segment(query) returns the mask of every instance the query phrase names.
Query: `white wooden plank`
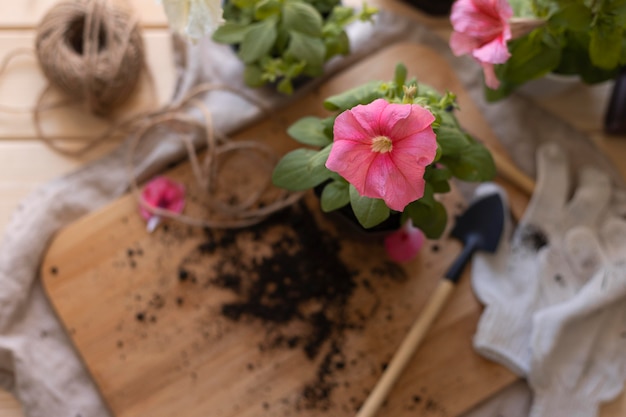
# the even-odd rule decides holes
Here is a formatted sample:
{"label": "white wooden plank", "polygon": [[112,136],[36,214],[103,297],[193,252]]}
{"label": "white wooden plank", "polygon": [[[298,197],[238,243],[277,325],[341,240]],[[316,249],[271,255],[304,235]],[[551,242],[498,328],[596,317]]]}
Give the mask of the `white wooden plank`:
{"label": "white wooden plank", "polygon": [[23,414],[21,410],[21,406],[13,396],[4,390],[0,389],[0,417],[23,417]]}
{"label": "white wooden plank", "polygon": [[[152,109],[166,102],[171,97],[175,82],[170,33],[166,30],[144,30],[147,63],[154,79],[154,85],[150,84],[147,77],[143,78],[137,93],[118,110],[120,117],[126,117],[132,113]],[[40,70],[35,55],[14,57],[4,74],[0,75],[0,104],[25,109],[33,108],[40,93],[48,82]],[[47,136],[70,138],[83,137],[104,130],[111,122],[94,117],[79,107],[47,111],[42,119],[44,130]],[[30,112],[26,111],[20,114],[9,113],[0,111],[0,138],[37,138]],[[32,32],[14,32],[0,32],[0,59],[18,48],[32,48],[34,36]],[[153,95],[156,90],[156,103]]]}
{"label": "white wooden plank", "polygon": [[0,145],[0,233],[3,231],[10,217],[22,199],[40,185],[54,178],[69,172],[105,154],[118,146],[119,141],[113,141],[103,144],[91,152],[80,158],[67,157],[52,151],[41,142],[34,140],[19,140],[15,141],[3,140]]}
{"label": "white wooden plank", "polygon": [[[5,0],[0,2],[0,27],[5,28],[35,28],[49,9],[61,0],[29,0],[9,1]],[[155,0],[120,0],[131,6],[138,14],[141,20],[142,26],[157,27],[167,27],[167,21],[161,5]]]}

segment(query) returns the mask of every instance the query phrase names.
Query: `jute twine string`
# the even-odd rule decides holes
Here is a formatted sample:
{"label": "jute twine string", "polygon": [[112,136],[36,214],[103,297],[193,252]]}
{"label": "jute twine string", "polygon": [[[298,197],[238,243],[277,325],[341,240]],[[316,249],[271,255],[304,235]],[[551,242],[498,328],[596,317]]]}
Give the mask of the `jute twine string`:
{"label": "jute twine string", "polygon": [[[132,94],[143,70],[152,79],[145,62],[143,44],[136,17],[127,9],[113,6],[108,0],[77,0],[59,3],[48,12],[40,24],[36,38],[36,55],[49,84],[40,95],[34,109],[20,109],[0,104],[0,111],[15,113],[32,112],[35,128],[39,138],[56,152],[70,156],[80,156],[104,141],[116,135],[131,135],[126,164],[130,188],[138,202],[154,215],[179,221],[190,225],[214,228],[238,228],[258,223],[271,214],[292,204],[303,195],[275,189],[271,201],[262,201],[271,186],[271,171],[279,158],[271,148],[256,141],[232,141],[214,130],[210,111],[197,97],[215,90],[228,91],[257,106],[265,116],[273,117],[264,104],[250,95],[225,85],[209,84],[198,85],[176,102],[167,104],[160,109],[143,112],[115,122],[102,134],[90,138],[78,149],[67,149],[54,139],[45,135],[41,127],[41,117],[44,112],[74,103],[83,103],[93,115],[104,116],[109,114]],[[147,206],[141,197],[134,171],[135,155],[140,143],[153,128],[176,124],[203,131],[206,141],[206,155],[200,162],[192,138],[187,134],[176,135],[184,144],[195,181],[204,193],[211,212],[216,214],[216,218],[199,219]],[[243,202],[236,204],[219,201],[216,195],[215,183],[221,169],[220,162],[225,156],[238,152],[260,156],[260,169],[267,171],[264,186],[250,193]],[[7,55],[0,65],[0,77],[14,58],[34,51],[20,48]],[[50,103],[45,99],[54,88],[60,89],[66,96],[62,100]],[[202,120],[190,116],[187,111],[191,108],[199,109]]]}
{"label": "jute twine string", "polygon": [[106,0],[79,0],[59,3],[46,14],[38,27],[35,48],[41,68],[51,84],[59,88],[69,96],[84,103],[94,115],[107,115],[118,105],[126,100],[133,92],[145,63],[143,43],[136,15],[124,8],[114,6]]}
{"label": "jute twine string", "polygon": [[[132,134],[126,164],[132,192],[138,204],[154,215],[159,217],[173,219],[189,225],[212,228],[240,228],[259,223],[268,216],[293,204],[302,197],[304,193],[293,193],[280,189],[272,201],[263,205],[258,204],[271,186],[271,172],[278,159],[277,154],[268,146],[256,141],[231,140],[225,135],[221,134],[214,129],[211,112],[197,96],[212,91],[228,91],[245,99],[257,107],[267,116],[272,117],[271,113],[264,103],[240,91],[225,85],[213,84],[202,84],[193,89],[177,104],[173,104],[162,111],[145,118],[143,124]],[[190,135],[178,134],[176,138],[183,141],[196,183],[206,194],[206,202],[215,218],[197,218],[172,212],[168,210],[147,205],[142,198],[134,171],[134,160],[138,146],[152,129],[169,124],[178,124],[191,128],[201,128],[206,139],[205,156],[200,162]],[[216,196],[215,183],[221,169],[220,161],[225,155],[237,152],[254,153],[262,157],[262,168],[267,171],[264,186],[247,196],[245,200],[238,204],[220,201]],[[202,121],[191,116],[183,110],[193,107],[199,110],[202,116]]]}
{"label": "jute twine string", "polygon": [[[77,103],[83,104],[91,114],[100,117],[109,117],[112,112],[135,92],[142,72],[154,87],[154,83],[145,61],[144,47],[136,15],[131,10],[105,0],[75,0],[58,3],[50,9],[38,25],[34,50],[23,48],[16,49],[4,57],[0,65],[0,76],[5,73],[10,63],[19,56],[35,54],[41,69],[48,81],[47,85],[39,95],[33,108],[18,108],[0,104],[0,111],[10,113],[32,113],[35,131],[39,139],[56,152],[69,156],[81,156],[105,140],[127,131],[138,120],[136,116],[113,122],[109,129],[99,135],[89,138],[78,148],[69,148],[55,138],[47,136],[42,128],[42,113]],[[55,88],[63,93],[63,99],[51,102],[48,98]]]}

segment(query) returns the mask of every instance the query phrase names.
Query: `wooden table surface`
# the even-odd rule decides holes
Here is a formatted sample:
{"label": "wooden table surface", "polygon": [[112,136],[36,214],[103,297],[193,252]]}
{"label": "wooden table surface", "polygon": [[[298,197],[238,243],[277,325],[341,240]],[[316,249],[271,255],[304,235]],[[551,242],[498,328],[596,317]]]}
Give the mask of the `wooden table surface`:
{"label": "wooden table surface", "polygon": [[[83,157],[75,158],[62,156],[52,151],[37,138],[29,113],[9,114],[0,112],[0,231],[4,230],[12,212],[23,198],[39,185],[68,172],[106,153],[117,145],[115,141],[104,144]],[[582,86],[548,98],[535,99],[540,106],[566,120],[592,138],[597,147],[605,152],[626,179],[626,137],[610,137],[602,133],[602,121],[612,86],[610,82],[594,87]],[[174,75],[168,26],[160,6],[155,0],[126,0],[139,12],[145,41],[148,64],[156,81],[157,96],[161,104],[168,99],[174,83]],[[0,60],[16,48],[21,47],[32,48],[38,22],[48,9],[55,4],[56,0],[28,0],[14,2],[0,1]],[[4,74],[0,74],[0,105],[10,105],[25,108],[31,107],[46,82],[38,68],[35,57],[25,56],[11,62]],[[103,129],[107,125],[103,121],[87,117],[73,118],[80,109],[68,109],[49,116],[43,127],[49,135],[67,140],[69,144],[76,144],[92,134],[94,130]],[[449,29],[447,20],[427,18],[415,12],[399,0],[369,0],[370,4],[411,14],[417,19],[429,25],[443,36],[447,36]],[[7,392],[0,390],[0,417],[23,417],[19,403]],[[158,104],[150,100],[150,86],[145,82],[141,87],[141,94],[128,105],[134,110],[144,110]],[[615,417],[622,416],[626,407],[626,394],[602,408],[601,417]],[[361,4],[359,0],[350,0],[345,3]]]}

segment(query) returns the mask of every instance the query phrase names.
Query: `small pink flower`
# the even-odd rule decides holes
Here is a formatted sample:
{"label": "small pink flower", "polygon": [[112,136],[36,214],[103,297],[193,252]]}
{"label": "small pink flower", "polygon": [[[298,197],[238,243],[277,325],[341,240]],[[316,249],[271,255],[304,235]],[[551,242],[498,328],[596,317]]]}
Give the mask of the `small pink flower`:
{"label": "small pink flower", "polygon": [[156,229],[160,221],[160,217],[150,212],[144,205],[153,208],[157,208],[167,210],[176,213],[182,213],[185,203],[185,190],[184,185],[162,176],[157,176],[146,184],[142,191],[141,195],[142,203],[139,208],[141,216],[147,221],[147,228],[150,233]]}
{"label": "small pink flower", "polygon": [[507,61],[510,56],[507,46],[507,41],[511,39],[511,32],[509,20],[513,15],[512,8],[506,0],[457,0],[453,5],[450,18],[454,30],[450,38],[450,46],[454,54],[458,56],[470,53],[482,66],[485,76],[485,82],[490,88],[495,89],[499,87],[499,81],[496,77],[493,64],[501,64]]}
{"label": "small pink flower", "polygon": [[405,262],[414,258],[417,254],[423,245],[425,238],[421,230],[413,226],[412,221],[408,220],[400,229],[387,235],[384,240],[384,246],[389,257],[396,262]]}
{"label": "small pink flower", "polygon": [[369,104],[357,106],[340,114],[336,119],[334,125],[334,142],[326,166],[330,170],[336,172],[353,185],[362,196],[383,199],[388,207],[400,212],[411,202],[423,197],[425,183],[423,176],[426,168],[434,159],[437,147],[436,137],[431,126],[435,118],[428,110],[416,104],[392,104],[383,99],[378,99]]}

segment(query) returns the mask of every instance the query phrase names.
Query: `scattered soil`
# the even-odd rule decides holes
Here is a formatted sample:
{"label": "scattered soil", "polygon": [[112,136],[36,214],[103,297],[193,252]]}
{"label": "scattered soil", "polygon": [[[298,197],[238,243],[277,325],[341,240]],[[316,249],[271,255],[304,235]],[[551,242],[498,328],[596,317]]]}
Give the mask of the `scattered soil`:
{"label": "scattered soil", "polygon": [[[325,411],[351,415],[358,410],[393,354],[394,347],[384,342],[404,335],[404,327],[397,322],[411,316],[411,304],[392,302],[398,294],[406,291],[407,273],[403,267],[387,260],[382,248],[352,239],[338,238],[341,229],[321,219],[303,202],[274,215],[258,225],[238,230],[199,230],[175,223],[164,225],[153,235],[161,247],[158,252],[184,244],[189,248],[184,257],[154,259],[138,245],[124,250],[119,267],[134,269],[134,264],[150,263],[156,275],[153,286],[140,288],[129,295],[128,311],[132,316],[132,325],[119,324],[120,337],[113,340],[121,361],[126,361],[148,337],[154,349],[168,349],[172,339],[191,331],[191,342],[175,360],[176,370],[189,375],[191,382],[207,377],[196,366],[207,350],[233,331],[253,335],[250,346],[258,348],[258,355],[243,359],[242,370],[261,382],[259,392],[248,393],[258,407],[260,415],[294,415],[301,410],[306,416]],[[273,394],[266,375],[280,375],[284,358],[294,358],[302,354],[303,371],[298,380],[301,385],[293,390],[278,389]],[[427,393],[407,394],[404,408],[441,412]],[[381,339],[366,338],[369,345],[361,349],[362,331],[374,323]],[[194,319],[173,323],[171,316],[188,313]],[[234,412],[246,405],[244,401],[232,405]],[[431,253],[440,252],[439,244],[431,244]],[[289,355],[280,354],[281,349],[291,351]]]}
{"label": "scattered soil", "polygon": [[[205,230],[206,240],[198,245],[196,251],[182,262],[179,271],[187,271],[193,268],[192,263],[199,262],[199,255],[210,256],[219,248],[220,257],[206,273],[210,278],[209,284],[232,293],[236,298],[221,305],[220,313],[232,322],[255,321],[262,323],[267,329],[266,339],[258,346],[261,351],[280,348],[301,350],[307,358],[319,364],[314,379],[302,388],[301,401],[296,405],[303,408],[330,407],[332,390],[339,384],[333,376],[345,367],[346,360],[343,349],[346,330],[362,328],[363,318],[351,318],[349,313],[350,299],[357,285],[355,272],[340,260],[341,242],[330,233],[319,228],[305,205],[301,204],[275,215],[261,224],[242,231],[233,230],[219,231]],[[252,256],[248,247],[257,245],[269,247],[267,256]],[[390,272],[381,270],[381,275]]]}

